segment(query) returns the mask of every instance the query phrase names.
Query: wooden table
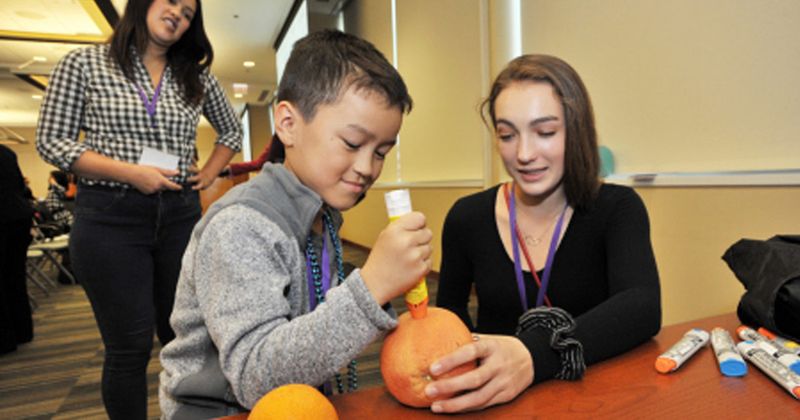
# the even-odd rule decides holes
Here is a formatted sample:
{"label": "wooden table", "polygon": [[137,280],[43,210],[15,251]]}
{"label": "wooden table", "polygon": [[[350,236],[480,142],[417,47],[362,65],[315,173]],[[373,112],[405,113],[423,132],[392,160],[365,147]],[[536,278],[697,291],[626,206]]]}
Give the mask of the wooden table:
{"label": "wooden table", "polygon": [[[717,326],[727,329],[733,335],[740,322],[733,313],[665,327],[654,339],[621,356],[590,366],[582,380],[574,382],[553,380],[534,386],[509,403],[473,413],[454,416],[460,418],[486,419],[581,418],[669,418],[674,419],[697,418],[768,418],[773,419],[800,418],[800,403],[755,367],[748,363],[748,374],[742,378],[729,378],[721,375],[710,345],[702,350],[675,372],[665,375],[657,373],[654,367],[655,358],[665,351],[692,327],[699,327],[709,331]],[[441,419],[453,416],[436,415],[426,409],[412,409],[397,403],[384,387],[331,397],[341,420],[371,419]]]}

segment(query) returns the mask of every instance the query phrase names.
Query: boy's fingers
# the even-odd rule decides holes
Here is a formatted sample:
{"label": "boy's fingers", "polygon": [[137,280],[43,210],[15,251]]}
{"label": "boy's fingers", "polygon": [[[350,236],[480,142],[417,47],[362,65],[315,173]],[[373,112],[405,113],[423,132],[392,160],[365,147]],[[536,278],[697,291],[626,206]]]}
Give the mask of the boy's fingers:
{"label": "boy's fingers", "polygon": [[411,212],[400,217],[395,223],[400,227],[405,230],[418,230],[424,228],[426,224],[425,216],[419,212]]}

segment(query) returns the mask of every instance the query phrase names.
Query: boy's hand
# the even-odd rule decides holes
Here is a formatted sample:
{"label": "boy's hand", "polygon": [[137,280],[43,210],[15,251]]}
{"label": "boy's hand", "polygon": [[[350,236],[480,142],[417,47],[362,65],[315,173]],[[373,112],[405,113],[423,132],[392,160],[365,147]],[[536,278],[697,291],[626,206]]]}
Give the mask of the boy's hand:
{"label": "boy's hand", "polygon": [[401,295],[416,285],[420,278],[427,274],[431,269],[431,247],[432,231],[426,227],[425,215],[418,212],[412,212],[401,217],[387,226],[379,235],[361,271],[361,275],[367,287],[379,305],[383,305],[394,297]]}

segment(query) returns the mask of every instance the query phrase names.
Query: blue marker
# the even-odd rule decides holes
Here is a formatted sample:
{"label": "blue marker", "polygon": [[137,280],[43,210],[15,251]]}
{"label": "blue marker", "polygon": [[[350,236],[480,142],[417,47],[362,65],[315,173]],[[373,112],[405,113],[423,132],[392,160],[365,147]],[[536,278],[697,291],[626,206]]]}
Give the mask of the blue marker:
{"label": "blue marker", "polygon": [[740,354],[739,354],[731,336],[727,331],[718,327],[711,330],[711,339],[712,347],[717,358],[720,370],[723,375],[733,377],[739,377],[744,376],[747,372],[747,366]]}
{"label": "blue marker", "polygon": [[742,355],[795,397],[800,400],[800,376],[791,371],[771,355],[751,341],[741,341],[737,346]]}

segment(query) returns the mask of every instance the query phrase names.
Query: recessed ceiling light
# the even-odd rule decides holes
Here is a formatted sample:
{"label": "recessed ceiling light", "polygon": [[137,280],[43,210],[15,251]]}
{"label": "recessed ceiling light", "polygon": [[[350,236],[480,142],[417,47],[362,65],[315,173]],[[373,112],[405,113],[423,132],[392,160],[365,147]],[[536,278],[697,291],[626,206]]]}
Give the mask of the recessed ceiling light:
{"label": "recessed ceiling light", "polygon": [[255,66],[255,62],[251,61],[244,61],[243,64],[244,67],[247,68],[253,68]]}
{"label": "recessed ceiling light", "polygon": [[43,98],[44,97],[40,94],[33,94],[31,97],[32,99],[37,100],[42,100]]}
{"label": "recessed ceiling light", "polygon": [[248,85],[245,83],[233,83],[233,92],[239,94],[246,94],[248,91]]}
{"label": "recessed ceiling light", "polygon": [[244,96],[243,95],[242,93],[235,93],[233,98],[240,99]]}

